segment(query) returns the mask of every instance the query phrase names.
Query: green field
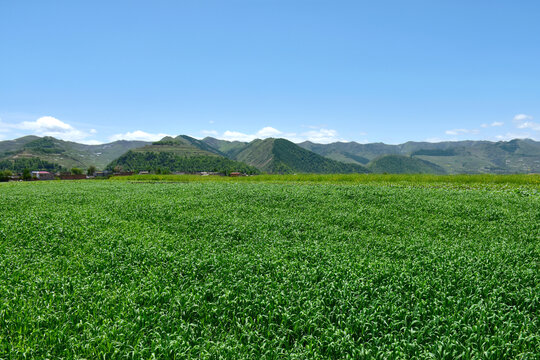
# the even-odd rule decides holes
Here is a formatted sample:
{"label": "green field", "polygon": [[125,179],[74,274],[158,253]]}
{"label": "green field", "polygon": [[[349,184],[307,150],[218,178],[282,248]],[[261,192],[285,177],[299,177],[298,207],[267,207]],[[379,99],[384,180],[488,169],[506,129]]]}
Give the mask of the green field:
{"label": "green field", "polygon": [[0,183],[0,359],[39,358],[133,359],[170,358],[399,359],[420,358],[449,359],[537,359],[540,346],[540,201],[538,177],[478,178],[411,177],[297,177],[200,178],[126,178],[116,181]]}

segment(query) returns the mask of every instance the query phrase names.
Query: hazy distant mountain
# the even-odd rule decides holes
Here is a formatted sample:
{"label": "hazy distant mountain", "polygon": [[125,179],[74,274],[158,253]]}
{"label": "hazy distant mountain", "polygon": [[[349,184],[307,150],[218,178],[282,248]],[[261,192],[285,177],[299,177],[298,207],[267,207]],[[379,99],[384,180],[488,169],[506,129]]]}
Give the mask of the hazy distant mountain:
{"label": "hazy distant mountain", "polygon": [[438,143],[420,142],[409,142],[397,145],[389,145],[381,143],[361,144],[355,142],[345,143],[340,142],[328,144],[318,144],[307,142],[298,145],[329,158],[353,163],[364,164],[362,158],[372,161],[383,155],[403,155],[427,161],[439,166],[447,173],[453,174],[460,173],[540,173],[540,143],[529,139],[515,139],[507,142],[473,141],[442,142]]}
{"label": "hazy distant mountain", "polygon": [[407,174],[446,174],[445,170],[441,167],[433,163],[418,158],[401,155],[383,155],[370,162],[368,166],[369,170],[375,173]]}
{"label": "hazy distant mountain", "polygon": [[[113,160],[129,150],[146,145],[148,142],[136,141],[116,141],[111,143],[98,145],[88,145],[65,141],[50,137],[26,136],[18,139],[5,141],[0,141],[0,163],[5,167],[11,164],[15,170],[25,164],[55,164],[55,166],[69,169],[75,167],[86,168],[93,165],[100,169],[102,169]],[[50,169],[50,166],[45,166],[33,165],[45,169]]]}
{"label": "hazy distant mountain", "polygon": [[256,167],[262,171],[270,173],[365,173],[369,171],[363,166],[353,164],[347,164],[329,159],[302,148],[295,144],[285,139],[276,139],[270,138],[263,140],[255,140],[247,144],[235,155],[235,159]]}

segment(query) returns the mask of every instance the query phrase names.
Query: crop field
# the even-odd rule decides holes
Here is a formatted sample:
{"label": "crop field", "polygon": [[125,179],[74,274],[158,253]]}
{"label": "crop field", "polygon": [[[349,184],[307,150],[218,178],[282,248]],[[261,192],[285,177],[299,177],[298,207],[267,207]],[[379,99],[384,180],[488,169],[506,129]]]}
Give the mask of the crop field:
{"label": "crop field", "polygon": [[534,181],[522,186],[496,185],[478,189],[351,182],[299,183],[293,179],[279,183],[247,181],[157,182],[105,181],[6,183],[0,185],[0,359],[38,358],[95,359],[220,359],[259,358],[308,359],[540,359],[540,195]]}

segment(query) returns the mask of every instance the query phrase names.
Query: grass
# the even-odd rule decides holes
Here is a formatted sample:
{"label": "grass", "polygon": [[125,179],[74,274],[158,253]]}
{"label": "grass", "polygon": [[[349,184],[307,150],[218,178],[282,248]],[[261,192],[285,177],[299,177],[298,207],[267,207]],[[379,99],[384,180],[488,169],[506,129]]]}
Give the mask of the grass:
{"label": "grass", "polygon": [[195,175],[159,175],[149,174],[147,175],[140,175],[112,177],[111,181],[176,182],[219,182],[264,183],[313,183],[336,184],[373,184],[377,185],[400,184],[415,186],[438,186],[442,185],[487,187],[492,186],[500,187],[505,186],[522,186],[540,188],[540,174],[494,175],[485,174],[477,175],[440,175],[418,174],[308,174],[282,175],[262,175],[242,177],[203,176]]}
{"label": "grass", "polygon": [[[280,184],[264,182],[262,176],[204,182],[172,183],[135,183],[128,181],[0,183],[0,359],[35,358],[140,359],[231,358],[299,358],[370,359],[403,358],[472,359],[537,359],[540,342],[539,298],[540,198],[535,191],[460,190],[423,187],[404,187],[360,183],[361,177],[338,177],[344,184],[328,183],[332,177],[298,176],[268,178],[290,182]],[[507,177],[505,183],[524,180],[518,177]],[[318,186],[304,186],[305,181],[319,181]]]}

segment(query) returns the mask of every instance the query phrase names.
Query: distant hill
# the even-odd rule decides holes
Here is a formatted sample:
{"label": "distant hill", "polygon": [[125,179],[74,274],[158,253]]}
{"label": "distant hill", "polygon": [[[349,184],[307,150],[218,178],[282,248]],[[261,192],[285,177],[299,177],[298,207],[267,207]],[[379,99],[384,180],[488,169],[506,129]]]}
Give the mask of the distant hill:
{"label": "distant hill", "polygon": [[368,169],[375,173],[407,174],[445,174],[445,170],[437,165],[424,160],[408,156],[400,155],[384,155],[370,162],[368,166]]}
{"label": "distant hill", "polygon": [[257,169],[244,163],[227,158],[218,150],[201,141],[185,135],[181,135],[174,138],[170,137],[166,137],[161,140],[145,146],[129,151],[113,161],[106,168],[111,169],[119,168],[125,171],[149,171],[164,170],[174,172],[202,172],[202,171],[227,173],[234,172],[239,172],[251,174],[260,173]]}
{"label": "distant hill", "polygon": [[[221,140],[210,137],[200,140],[184,135],[174,137],[167,137],[154,143],[139,141],[119,141],[98,145],[88,145],[56,139],[51,137],[26,136],[14,140],[0,141],[0,170],[9,169],[16,171],[21,168],[29,168],[33,170],[57,170],[77,167],[85,169],[92,165],[101,170],[115,161],[126,162],[139,169],[145,161],[147,167],[159,166],[159,161],[163,161],[163,167],[205,169],[196,171],[214,171],[209,169],[240,169],[252,172],[256,168],[262,171],[272,173],[342,173],[365,172],[369,169],[378,172],[420,172],[458,174],[491,173],[500,174],[523,173],[540,173],[540,142],[524,139],[496,142],[485,141],[431,142],[409,142],[397,145],[379,143],[361,144],[354,142],[339,142],[328,144],[318,144],[308,141],[296,144],[284,139],[269,139],[246,142]],[[177,157],[192,158],[197,156],[202,158],[186,160],[179,164]],[[157,159],[147,153],[158,154],[167,153]],[[396,157],[386,158],[388,154]]]}
{"label": "distant hill", "polygon": [[71,169],[69,168],[77,167],[85,169],[92,165],[96,166],[98,169],[102,169],[113,160],[131,149],[143,146],[149,143],[140,141],[116,141],[111,143],[98,145],[88,145],[65,141],[50,137],[26,136],[18,139],[5,141],[0,141],[0,167],[5,167],[10,164],[13,164],[14,168],[20,168],[24,162],[31,170],[50,170],[53,168]]}
{"label": "distant hill", "polygon": [[449,174],[468,173],[499,173],[503,174],[518,173],[540,173],[540,143],[529,139],[515,139],[507,142],[473,141],[441,142],[437,143],[421,142],[409,142],[397,145],[390,145],[381,143],[361,144],[354,142],[345,143],[339,142],[328,144],[317,144],[310,142],[303,142],[298,145],[328,158],[353,163],[364,164],[365,159],[372,161],[383,155],[403,155],[426,161],[437,165]]}
{"label": "distant hill", "polygon": [[202,141],[213,148],[218,150],[225,155],[230,158],[235,158],[238,153],[248,144],[247,142],[235,141],[231,141],[221,140],[211,137],[205,137]]}
{"label": "distant hill", "polygon": [[196,156],[223,156],[223,154],[217,150],[209,146],[205,143],[199,140],[184,135],[180,135],[174,138],[172,137],[166,137],[160,140],[144,146],[132,149],[135,152],[155,152],[160,153],[165,152],[187,157]]}
{"label": "distant hill", "polygon": [[302,148],[295,144],[285,139],[276,139],[271,138],[263,140],[255,140],[246,145],[236,154],[235,159],[256,167],[262,171],[270,173],[365,173],[369,171],[363,166],[352,164],[347,164],[329,159]]}

